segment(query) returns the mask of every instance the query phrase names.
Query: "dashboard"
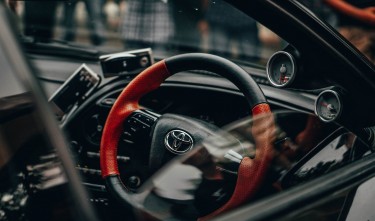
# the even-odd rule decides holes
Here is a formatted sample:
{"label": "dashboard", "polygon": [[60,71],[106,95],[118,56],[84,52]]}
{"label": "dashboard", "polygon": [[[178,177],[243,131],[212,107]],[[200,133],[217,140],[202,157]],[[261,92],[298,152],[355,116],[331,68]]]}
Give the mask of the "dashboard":
{"label": "dashboard", "polygon": [[[169,78],[156,90],[143,97],[140,101],[141,108],[160,114],[171,113],[195,118],[221,127],[249,116],[251,111],[244,97],[232,83],[225,79],[214,74],[193,71],[179,73]],[[61,121],[61,126],[66,133],[70,142],[70,147],[75,159],[76,167],[83,179],[83,183],[91,193],[90,201],[106,214],[110,211],[114,211],[118,205],[114,199],[107,193],[104,181],[101,176],[100,163],[100,142],[105,122],[112,106],[123,89],[133,78],[134,76],[103,78],[94,91],[75,107],[73,111]],[[150,144],[136,138],[130,140],[124,133],[119,142],[117,159],[122,181],[131,189],[135,191],[151,174],[148,169]],[[244,67],[252,76],[262,89],[274,113],[275,112],[289,110],[310,114],[314,113],[314,105],[317,95],[298,91],[288,90],[272,87],[268,80],[264,70],[250,67]],[[82,63],[75,61],[54,60],[53,57],[45,57],[33,55],[32,59],[40,71],[38,77],[48,96],[52,96],[63,83],[67,79],[81,67]],[[288,131],[292,139],[296,138],[299,132],[303,131],[307,120],[306,116],[289,117],[285,116],[279,120],[280,127],[282,125]],[[85,62],[87,67],[94,72],[101,73],[100,66],[97,62]],[[51,67],[51,62],[57,67],[68,67],[65,69],[45,70],[44,67]],[[332,132],[335,127],[327,127],[327,133]],[[111,219],[107,215],[104,219]]]}

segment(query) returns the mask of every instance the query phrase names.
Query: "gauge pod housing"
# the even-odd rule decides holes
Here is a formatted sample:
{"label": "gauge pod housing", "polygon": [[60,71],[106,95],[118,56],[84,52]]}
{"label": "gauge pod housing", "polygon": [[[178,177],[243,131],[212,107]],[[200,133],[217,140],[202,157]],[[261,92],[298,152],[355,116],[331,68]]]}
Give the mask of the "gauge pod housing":
{"label": "gauge pod housing", "polygon": [[338,119],[342,113],[343,105],[342,99],[338,91],[332,90],[325,90],[319,94],[315,102],[315,112],[318,117],[324,122],[332,122]]}
{"label": "gauge pod housing", "polygon": [[289,53],[284,51],[278,51],[271,56],[267,63],[266,70],[268,79],[273,86],[281,88],[281,87],[285,87],[289,85],[294,81],[296,74],[297,70],[296,61],[292,54]]}

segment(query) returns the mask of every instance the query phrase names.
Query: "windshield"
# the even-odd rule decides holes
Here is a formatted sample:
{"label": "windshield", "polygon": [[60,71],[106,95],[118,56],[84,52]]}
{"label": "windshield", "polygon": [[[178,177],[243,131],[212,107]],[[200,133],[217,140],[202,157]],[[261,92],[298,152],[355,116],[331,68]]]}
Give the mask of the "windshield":
{"label": "windshield", "polygon": [[95,47],[107,52],[122,51],[150,47],[155,51],[156,55],[165,56],[185,52],[207,52],[233,59],[241,59],[245,61],[259,62],[263,64],[276,51],[281,49],[285,44],[279,37],[257,22],[229,4],[220,0],[215,1],[203,0],[87,0],[78,1],[73,0],[69,1],[9,1],[9,6],[18,17],[20,31],[24,36],[31,37],[33,41],[39,41],[44,42],[52,39],[70,42],[91,47]]}
{"label": "windshield", "polygon": [[[115,52],[150,47],[155,51],[158,57],[165,57],[184,52],[206,52],[219,55],[231,59],[235,59],[257,63],[264,65],[269,57],[275,52],[283,48],[287,44],[271,31],[229,4],[221,0],[80,0],[58,1],[19,1],[7,0],[10,8],[17,15],[19,23],[18,27],[21,33],[37,41],[48,41],[52,39],[97,48],[105,52]],[[336,29],[369,59],[374,63],[375,59],[375,32],[373,27],[375,23],[374,2],[370,0],[352,1],[330,0],[297,0],[309,9],[318,17]]]}

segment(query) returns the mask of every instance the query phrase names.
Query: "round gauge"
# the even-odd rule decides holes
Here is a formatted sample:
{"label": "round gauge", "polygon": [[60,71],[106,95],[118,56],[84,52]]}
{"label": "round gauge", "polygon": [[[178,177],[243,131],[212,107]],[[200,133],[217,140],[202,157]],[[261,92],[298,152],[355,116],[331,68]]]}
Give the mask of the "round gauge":
{"label": "round gauge", "polygon": [[338,93],[332,90],[326,90],[322,92],[321,92],[318,97],[315,103],[315,112],[316,114],[322,121],[327,122],[331,122],[335,120],[340,116],[342,109],[342,103],[340,97]]}
{"label": "round gauge", "polygon": [[267,74],[268,78],[272,85],[276,86],[277,87],[284,87],[292,83],[295,77],[296,73],[296,63],[294,58],[290,53],[283,51],[279,51],[272,55],[267,64]]}

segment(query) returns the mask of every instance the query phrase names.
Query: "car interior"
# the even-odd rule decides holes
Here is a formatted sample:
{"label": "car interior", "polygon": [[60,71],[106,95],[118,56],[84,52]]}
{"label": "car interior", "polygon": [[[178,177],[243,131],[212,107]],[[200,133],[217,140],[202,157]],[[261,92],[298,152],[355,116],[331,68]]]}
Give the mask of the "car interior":
{"label": "car interior", "polygon": [[[24,92],[36,90],[29,86],[11,94],[1,93],[0,117],[1,130],[9,135],[0,138],[1,143],[10,143],[18,148],[11,151],[0,149],[0,176],[2,181],[0,185],[0,220],[50,220],[52,216],[58,220],[65,220],[77,216],[84,220],[154,219],[181,220],[208,220],[236,208],[282,193],[337,170],[369,155],[374,151],[374,105],[370,100],[374,91],[375,68],[346,40],[297,1],[247,1],[216,2],[240,9],[278,34],[286,44],[269,56],[263,64],[255,64],[243,59],[229,59],[203,52],[187,53],[176,53],[165,56],[150,48],[104,53],[90,48],[76,47],[71,50],[58,44],[51,46],[41,42],[21,42],[22,49],[15,53],[0,53],[3,70],[10,73],[22,71],[15,69],[18,53],[26,60],[19,66],[32,67],[32,80],[22,79],[28,85],[39,87],[41,94]],[[340,216],[341,203],[336,204],[321,216],[334,219]],[[257,165],[252,173],[245,175],[241,172],[251,167],[250,161]],[[97,217],[87,217],[85,211],[92,209]],[[11,46],[2,42],[2,51],[9,51]],[[255,128],[266,134],[266,138],[258,137]],[[56,123],[54,127],[45,127],[51,119]],[[38,96],[45,100],[41,103],[33,104]],[[66,205],[67,211],[59,211],[60,204]],[[345,195],[338,197],[337,203],[347,199]],[[236,200],[240,194],[248,197]],[[58,148],[50,148],[61,141]],[[16,31],[11,30],[9,36],[15,35]],[[45,115],[42,106],[49,109]],[[25,137],[27,130],[31,137]],[[83,207],[83,212],[75,211]]]}

